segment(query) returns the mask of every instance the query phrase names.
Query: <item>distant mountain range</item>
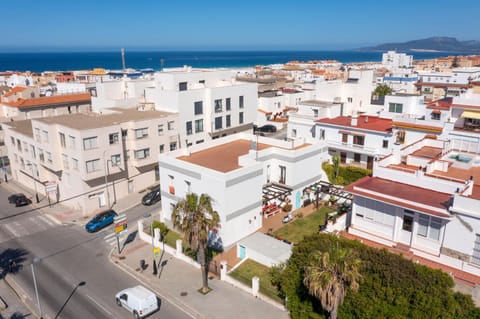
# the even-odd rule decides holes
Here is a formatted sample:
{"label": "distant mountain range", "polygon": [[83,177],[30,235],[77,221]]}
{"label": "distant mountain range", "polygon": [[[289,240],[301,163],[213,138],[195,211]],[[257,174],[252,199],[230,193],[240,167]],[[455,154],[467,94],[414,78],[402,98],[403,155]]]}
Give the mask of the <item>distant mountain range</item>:
{"label": "distant mountain range", "polygon": [[432,37],[424,39],[414,40],[402,43],[386,43],[371,47],[361,48],[357,51],[386,51],[390,50],[405,51],[439,51],[444,52],[467,53],[480,53],[480,41],[474,40],[460,41],[452,37]]}

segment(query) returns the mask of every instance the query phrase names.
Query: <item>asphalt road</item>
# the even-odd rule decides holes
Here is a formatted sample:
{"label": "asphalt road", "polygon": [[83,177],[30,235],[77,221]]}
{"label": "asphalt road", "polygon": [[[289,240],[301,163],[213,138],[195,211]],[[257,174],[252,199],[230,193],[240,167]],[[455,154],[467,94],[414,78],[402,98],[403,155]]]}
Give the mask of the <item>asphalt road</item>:
{"label": "asphalt road", "polygon": [[[114,244],[108,235],[113,232],[112,226],[93,234],[89,234],[80,225],[57,225],[41,212],[36,210],[13,217],[2,219],[7,216],[12,216],[32,209],[32,206],[16,207],[7,201],[8,193],[0,186],[0,263],[2,274],[6,273],[8,261],[12,257],[17,260],[18,272],[12,275],[27,296],[27,302],[32,310],[38,313],[35,296],[31,266],[33,258],[41,258],[34,265],[41,307],[45,318],[64,318],[68,319],[81,318],[99,319],[104,318],[133,318],[129,312],[115,304],[114,296],[119,290],[139,284],[134,278],[119,269],[108,260],[108,255]],[[160,300],[160,310],[147,318],[190,318],[183,311],[165,300]],[[136,225],[136,220],[160,207],[160,202],[150,207],[137,206],[127,212],[129,226]]]}

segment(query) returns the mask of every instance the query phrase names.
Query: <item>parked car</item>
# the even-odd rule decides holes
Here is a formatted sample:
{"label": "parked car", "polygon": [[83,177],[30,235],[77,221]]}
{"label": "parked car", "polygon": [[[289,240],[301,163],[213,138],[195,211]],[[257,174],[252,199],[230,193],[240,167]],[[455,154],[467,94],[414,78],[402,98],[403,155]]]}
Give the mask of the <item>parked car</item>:
{"label": "parked car", "polygon": [[21,196],[17,196],[15,200],[15,206],[18,207],[28,205],[32,203],[32,201],[24,195],[22,194]]}
{"label": "parked car", "polygon": [[10,203],[15,203],[17,198],[21,197],[25,197],[26,196],[22,193],[16,193],[18,194],[13,194],[8,197],[9,204]]}
{"label": "parked car", "polygon": [[282,220],[282,223],[287,223],[291,221],[293,219],[291,215],[289,214],[287,214],[287,216],[286,214]]}
{"label": "parked car", "polygon": [[158,187],[160,186],[156,187],[144,196],[143,196],[142,200],[142,204],[145,205],[152,205],[156,203],[161,200],[160,187]]}
{"label": "parked car", "polygon": [[254,126],[254,133],[258,132],[263,133],[272,133],[277,131],[277,129],[275,125],[269,124],[265,124],[265,125],[258,127]]}
{"label": "parked car", "polygon": [[117,293],[115,297],[117,305],[125,308],[134,314],[134,318],[143,318],[152,313],[158,310],[158,301],[156,295],[151,291],[141,285],[137,285],[137,286],[130,288],[125,289]]}
{"label": "parked car", "polygon": [[95,232],[99,230],[104,228],[113,223],[114,217],[118,215],[117,214],[114,210],[106,210],[96,215],[85,225],[85,229],[89,232]]}

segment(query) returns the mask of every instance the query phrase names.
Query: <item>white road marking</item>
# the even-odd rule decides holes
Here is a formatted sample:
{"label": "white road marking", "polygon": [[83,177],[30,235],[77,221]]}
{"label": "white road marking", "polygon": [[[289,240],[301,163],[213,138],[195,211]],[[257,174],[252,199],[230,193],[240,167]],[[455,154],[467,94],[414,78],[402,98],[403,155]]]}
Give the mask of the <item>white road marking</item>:
{"label": "white road marking", "polygon": [[13,227],[9,224],[4,224],[4,226],[14,237],[18,237],[19,236]]}
{"label": "white road marking", "polygon": [[112,316],[112,313],[105,308],[104,306],[99,303],[93,298],[90,295],[86,294],[87,297],[95,304],[105,312],[109,315]]}
{"label": "white road marking", "polygon": [[50,226],[54,226],[54,222],[52,222],[49,218],[44,215],[39,215],[39,217],[42,221],[46,223]]}

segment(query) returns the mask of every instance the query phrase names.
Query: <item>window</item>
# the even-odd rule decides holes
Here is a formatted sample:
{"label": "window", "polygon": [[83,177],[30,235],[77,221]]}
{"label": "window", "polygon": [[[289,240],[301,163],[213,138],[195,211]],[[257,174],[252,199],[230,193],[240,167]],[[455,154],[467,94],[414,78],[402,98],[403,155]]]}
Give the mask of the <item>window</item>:
{"label": "window", "polygon": [[203,132],[204,128],[203,130],[203,119],[198,119],[200,120],[195,120],[195,133]]}
{"label": "window", "polygon": [[244,96],[239,96],[239,108],[244,108]]}
{"label": "window", "polygon": [[319,134],[319,139],[321,140],[325,140],[325,129],[320,129]]}
{"label": "window", "polygon": [[86,161],[86,169],[87,173],[95,172],[96,171],[100,170],[100,159],[96,159],[94,160]]}
{"label": "window", "polygon": [[355,162],[359,163],[361,160],[361,154],[357,153],[354,153],[354,162]]}
{"label": "window", "polygon": [[419,217],[418,224],[419,224],[417,233],[418,235],[423,237],[427,237],[433,240],[438,241],[440,237],[440,232],[442,224],[442,223],[441,219],[421,214],[423,215],[419,215]]}
{"label": "window", "polygon": [[231,109],[231,98],[226,98],[226,111],[230,111]]}
{"label": "window", "polygon": [[76,145],[76,138],[73,136],[69,136],[69,148],[71,149],[75,149]]}
{"label": "window", "polygon": [[227,128],[231,126],[231,117],[232,116],[228,115],[226,117],[226,126]]}
{"label": "window", "polygon": [[397,103],[389,103],[389,112],[398,113],[402,113],[403,111],[403,104]]}
{"label": "window", "polygon": [[215,120],[215,129],[217,130],[222,128],[222,117],[216,117]]}
{"label": "window", "polygon": [[280,176],[279,183],[281,184],[285,184],[286,180],[286,167],[284,166],[279,166],[280,170]]}
{"label": "window", "polygon": [[173,151],[177,149],[177,143],[175,142],[171,142],[170,145],[170,151]]}
{"label": "window", "polygon": [[190,121],[186,122],[186,133],[187,135],[191,135],[193,132],[192,123],[193,122]]}
{"label": "window", "polygon": [[417,233],[419,236],[426,237],[428,233],[429,217],[426,215],[419,215],[419,217],[418,224],[419,224]]}
{"label": "window", "polygon": [[438,241],[440,237],[440,231],[442,224],[441,219],[436,218],[432,217],[430,222],[429,237],[430,239]]}
{"label": "window", "polygon": [[431,114],[431,119],[434,120],[440,120],[440,116],[441,114],[442,113],[438,112],[433,111]]}
{"label": "window", "polygon": [[353,138],[353,143],[354,145],[358,145],[362,146],[364,145],[364,141],[365,137],[364,136],[354,135]]}
{"label": "window", "polygon": [[186,91],[187,89],[187,82],[180,82],[179,85],[179,91]]}
{"label": "window", "polygon": [[115,154],[117,155],[112,155],[111,158],[111,162],[112,166],[118,166],[120,164],[121,158],[120,154]]}
{"label": "window", "polygon": [[222,112],[222,100],[220,99],[218,99],[214,101],[214,109],[215,113]]}
{"label": "window", "polygon": [[33,129],[35,130],[35,140],[40,143],[41,143],[41,140],[40,129],[38,128]]}
{"label": "window", "polygon": [[115,144],[117,144],[119,141],[119,134],[117,133],[112,133],[110,134],[109,135],[109,143],[110,145]]}
{"label": "window", "polygon": [[78,160],[73,158],[72,159],[72,167],[73,169],[78,171]]}
{"label": "window", "polygon": [[347,100],[348,103],[352,103],[353,102],[353,98],[352,97],[348,97]]}
{"label": "window", "polygon": [[402,229],[406,231],[411,232],[413,227],[413,217],[409,215],[404,215],[403,220],[403,222]]}
{"label": "window", "polygon": [[345,143],[345,145],[348,141],[348,134],[343,133],[342,136],[342,143]]}
{"label": "window", "polygon": [[43,142],[45,143],[49,143],[49,136],[48,131],[44,130],[42,132],[43,138]]}
{"label": "window", "polygon": [[36,159],[35,147],[34,145],[30,145],[30,149],[31,155],[33,159]]}
{"label": "window", "polygon": [[158,127],[158,135],[160,136],[164,135],[163,134],[164,128],[163,130],[164,125],[163,124],[159,124]]}
{"label": "window", "polygon": [[50,165],[51,164],[53,163],[52,156],[51,152],[46,152],[47,157],[47,161]]}
{"label": "window", "polygon": [[124,129],[126,130],[123,130],[121,131],[122,135],[122,140],[125,140],[127,138],[128,134],[128,130]]}
{"label": "window", "polygon": [[45,158],[44,160],[44,155],[43,150],[39,148],[38,150],[39,154],[39,158],[41,162],[44,162]]}
{"label": "window", "polygon": [[62,160],[64,169],[69,169],[69,165],[68,156],[66,154],[62,154]]}
{"label": "window", "polygon": [[97,137],[93,137],[89,138],[84,138],[83,140],[84,150],[88,150],[92,149],[97,148]]}
{"label": "window", "polygon": [[15,145],[15,138],[14,137],[10,137],[11,139],[11,144],[14,145]]}
{"label": "window", "polygon": [[405,141],[405,136],[406,132],[404,131],[398,131],[396,134],[396,143],[399,144],[403,144]]}
{"label": "window", "polygon": [[62,148],[66,148],[66,143],[65,134],[63,133],[59,133],[60,143]]}
{"label": "window", "polygon": [[164,144],[161,144],[159,147],[159,151],[160,153],[164,153]]}
{"label": "window", "polygon": [[383,140],[382,145],[383,148],[388,148],[388,142],[390,141],[386,140]]}
{"label": "window", "polygon": [[204,140],[199,140],[195,142],[197,143],[195,144],[200,144],[204,142]]}
{"label": "window", "polygon": [[148,137],[148,128],[141,128],[139,129],[135,129],[135,137],[136,139],[140,139]]}
{"label": "window", "polygon": [[147,149],[136,150],[134,153],[135,158],[138,159],[144,159],[149,157],[150,156],[150,152],[149,148],[145,148]]}
{"label": "window", "polygon": [[319,112],[319,110],[317,109],[313,109],[315,119],[316,118],[318,118]]}
{"label": "window", "polygon": [[244,122],[244,114],[245,113],[241,112],[239,114],[239,124],[243,124]]}
{"label": "window", "polygon": [[168,121],[167,125],[168,127],[168,129],[169,131],[174,130],[174,121]]}
{"label": "window", "polygon": [[198,101],[194,102],[194,113],[195,115],[199,115],[203,114],[203,102],[201,101]]}
{"label": "window", "polygon": [[475,264],[480,265],[480,235],[478,234],[476,234],[473,251],[472,258],[472,262]]}

